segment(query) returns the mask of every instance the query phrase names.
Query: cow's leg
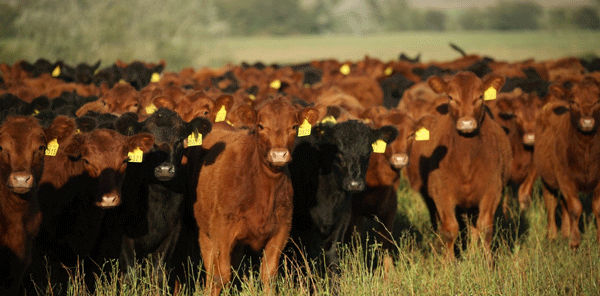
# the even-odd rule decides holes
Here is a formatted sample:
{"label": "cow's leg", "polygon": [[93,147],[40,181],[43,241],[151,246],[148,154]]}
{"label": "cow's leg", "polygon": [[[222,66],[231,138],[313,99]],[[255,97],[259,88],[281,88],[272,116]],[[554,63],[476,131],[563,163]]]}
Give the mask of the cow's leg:
{"label": "cow's leg", "polygon": [[561,233],[563,237],[568,239],[570,237],[571,227],[571,221],[567,206],[564,200],[560,199],[561,207]]}
{"label": "cow's leg", "polygon": [[524,181],[520,186],[518,192],[518,199],[521,210],[524,210],[528,209],[531,203],[531,197],[534,183],[537,177],[537,170],[533,167],[528,173]]}
{"label": "cow's leg", "polygon": [[[557,233],[557,226],[555,216],[556,210],[557,204],[558,206],[558,201],[557,197],[544,186],[543,187],[543,196],[545,204],[547,211],[547,235],[548,239],[552,240],[556,239]],[[567,219],[566,217],[562,220]]]}
{"label": "cow's leg", "polygon": [[377,215],[384,227],[380,227],[379,235],[381,236],[382,241],[382,245],[385,252],[383,260],[383,264],[385,272],[385,277],[394,267],[391,252],[394,248],[394,244],[392,235],[398,204],[395,191],[390,189],[384,194],[386,194],[385,198],[391,202],[385,204],[382,209],[380,209]]}
{"label": "cow's leg", "polygon": [[581,237],[578,225],[579,219],[581,215],[582,211],[582,205],[576,190],[563,190],[566,207],[569,215],[566,219],[570,219],[570,247],[573,249],[577,249],[579,246],[581,241]]}
{"label": "cow's leg", "polygon": [[[210,295],[219,295],[222,288],[231,281],[231,252],[233,244],[233,241],[229,235],[215,236],[213,241],[207,234],[201,231],[199,240],[202,254],[207,275],[206,285],[207,291],[210,291]],[[231,233],[230,231],[228,232],[214,232],[217,233]]]}
{"label": "cow's leg", "polygon": [[598,186],[595,191],[594,194],[592,201],[592,210],[595,216],[597,228],[597,240],[600,244],[600,186]]}
{"label": "cow's leg", "polygon": [[273,294],[272,285],[272,280],[275,276],[277,272],[279,265],[280,258],[283,250],[288,240],[289,236],[289,227],[281,227],[279,231],[268,241],[265,247],[261,264],[261,279],[263,284],[263,288],[266,294]]}
{"label": "cow's leg", "polygon": [[[454,245],[455,241],[458,236],[459,232],[459,225],[456,217],[455,210],[456,205],[452,203],[436,203],[437,211],[439,216],[440,222],[440,234],[446,248],[446,252],[445,256],[447,260],[452,260],[455,258],[454,251]],[[453,200],[449,198],[448,200]]]}
{"label": "cow's leg", "polygon": [[476,224],[478,239],[482,239],[483,241],[486,258],[488,262],[492,262],[491,249],[491,243],[493,235],[494,215],[502,197],[502,189],[500,185],[500,188],[494,192],[490,192],[484,196],[479,206],[479,213]]}

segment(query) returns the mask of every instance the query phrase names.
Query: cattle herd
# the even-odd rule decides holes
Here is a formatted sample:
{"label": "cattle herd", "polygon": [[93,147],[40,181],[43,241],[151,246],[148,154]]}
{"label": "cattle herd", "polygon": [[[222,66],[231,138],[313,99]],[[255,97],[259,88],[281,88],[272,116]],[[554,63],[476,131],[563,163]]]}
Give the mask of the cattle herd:
{"label": "cattle herd", "polygon": [[[578,193],[592,193],[592,207],[600,240],[600,61],[571,58],[543,61],[505,62],[465,53],[454,61],[425,63],[407,58],[384,62],[367,56],[359,61],[322,60],[285,66],[257,64],[229,65],[219,69],[183,69],[177,73],[163,71],[166,63],[118,62],[107,68],[83,63],[74,67],[62,62],[39,61],[0,65],[0,295],[13,295],[34,290],[32,283],[65,283],[80,260],[103,262],[107,259],[120,259],[121,273],[150,254],[153,263],[164,264],[178,276],[188,257],[203,263],[207,292],[216,296],[231,279],[231,267],[245,246],[261,255],[260,271],[264,292],[270,292],[282,257],[319,259],[328,273],[339,273],[338,245],[350,242],[353,231],[367,218],[377,217],[388,230],[378,230],[384,249],[393,250],[392,230],[398,206],[397,193],[402,175],[422,197],[429,210],[431,222],[443,242],[446,260],[453,260],[461,213],[474,213],[470,233],[489,259],[495,213],[513,197],[524,211],[529,207],[534,182],[540,177],[548,218],[547,237],[557,238],[556,210],[562,213],[561,232],[576,249],[581,240],[578,224],[583,208]],[[89,275],[105,267],[90,263],[84,266]],[[392,251],[381,262],[386,269],[393,267]],[[503,196],[505,186],[511,186],[515,196]]]}

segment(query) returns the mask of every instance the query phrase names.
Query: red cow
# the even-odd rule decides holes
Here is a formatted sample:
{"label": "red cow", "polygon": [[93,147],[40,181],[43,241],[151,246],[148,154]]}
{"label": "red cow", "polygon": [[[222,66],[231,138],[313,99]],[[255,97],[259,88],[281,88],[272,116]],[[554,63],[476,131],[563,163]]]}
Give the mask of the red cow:
{"label": "red cow", "polygon": [[570,246],[578,249],[581,239],[578,223],[582,210],[582,205],[578,195],[579,192],[592,193],[592,209],[596,218],[597,228],[597,237],[600,241],[600,134],[597,129],[600,122],[600,83],[589,76],[580,83],[575,83],[570,90],[566,90],[561,85],[552,84],[549,89],[551,94],[556,100],[545,105],[536,122],[534,161],[543,182],[543,194],[548,212],[548,237],[553,240],[556,236],[557,230],[555,219],[555,210],[558,203],[558,192],[562,193],[563,209],[562,225],[563,235],[570,236]]}
{"label": "red cow", "polygon": [[279,97],[268,101],[258,107],[255,117],[255,129],[251,131],[239,130],[214,129],[203,142],[203,148],[208,149],[203,161],[196,191],[197,195],[194,210],[199,229],[199,240],[207,276],[207,286],[212,295],[218,295],[223,286],[231,280],[231,253],[236,244],[245,244],[257,251],[264,250],[261,266],[262,281],[266,290],[270,290],[270,281],[277,271],[281,253],[288,239],[291,224],[293,191],[286,164],[291,160],[291,153],[298,128],[305,120],[314,125],[318,116],[316,110],[309,108],[298,111],[287,97]]}
{"label": "red cow", "polygon": [[476,224],[473,229],[473,238],[482,237],[488,255],[490,250],[493,231],[494,214],[501,199],[503,189],[509,177],[511,157],[510,143],[501,127],[491,119],[485,109],[484,92],[489,94],[488,99],[494,98],[493,94],[502,87],[505,78],[497,76],[490,76],[482,81],[473,72],[459,72],[447,80],[434,76],[429,78],[427,82],[436,93],[446,95],[448,99],[448,114],[439,116],[432,128],[430,141],[414,142],[410,154],[413,159],[409,164],[408,170],[411,186],[420,192],[428,204],[430,212],[435,211],[440,222],[440,234],[446,246],[446,258],[454,258],[454,243],[459,233],[459,226],[457,218],[457,210],[474,208],[479,210]]}
{"label": "red cow", "polygon": [[44,165],[44,154],[47,144],[44,131],[35,118],[31,117],[8,117],[0,127],[0,259],[0,293],[4,295],[17,295],[20,282],[26,268],[31,260],[32,243],[38,231],[42,216],[40,210],[37,196],[38,188]]}
{"label": "red cow", "polygon": [[140,101],[139,92],[132,86],[126,83],[118,83],[112,89],[107,89],[105,84],[101,85],[102,95],[98,100],[84,104],[80,109],[76,111],[77,116],[83,116],[89,111],[94,111],[102,113],[111,113],[116,115],[120,115],[127,112],[137,113],[140,107]]}

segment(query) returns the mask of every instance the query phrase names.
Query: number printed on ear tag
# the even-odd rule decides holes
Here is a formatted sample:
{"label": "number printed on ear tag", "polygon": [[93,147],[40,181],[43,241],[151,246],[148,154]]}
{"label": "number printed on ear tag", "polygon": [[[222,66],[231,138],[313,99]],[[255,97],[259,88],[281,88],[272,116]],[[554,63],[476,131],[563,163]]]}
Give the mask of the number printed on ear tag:
{"label": "number printed on ear tag", "polygon": [[298,131],[298,137],[302,137],[310,135],[311,133],[312,126],[311,125],[307,120],[308,119],[304,119],[303,123],[299,126]]}
{"label": "number printed on ear tag", "polygon": [[187,144],[188,147],[195,146],[201,146],[202,144],[202,134],[198,133],[193,133],[189,135],[187,139],[188,143]]}
{"label": "number printed on ear tag", "polygon": [[497,92],[495,88],[491,87],[484,92],[484,99],[485,101],[494,100],[496,99],[496,94]]}
{"label": "number printed on ear tag", "polygon": [[137,146],[133,152],[130,151],[128,154],[129,161],[127,162],[137,163],[141,163],[143,159],[143,151],[138,147]]}
{"label": "number printed on ear tag", "polygon": [[58,148],[59,148],[59,144],[57,143],[57,139],[53,139],[48,143],[47,148],[45,151],[45,155],[50,156],[56,156]]}

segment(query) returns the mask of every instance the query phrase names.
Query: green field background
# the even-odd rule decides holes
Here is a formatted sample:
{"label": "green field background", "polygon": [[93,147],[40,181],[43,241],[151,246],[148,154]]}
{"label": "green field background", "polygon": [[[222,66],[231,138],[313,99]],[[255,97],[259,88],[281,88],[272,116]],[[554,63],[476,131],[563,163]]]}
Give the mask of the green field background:
{"label": "green field background", "polygon": [[[27,39],[12,39],[0,40],[0,62],[13,63],[21,59],[32,61],[42,57],[52,60],[61,59],[73,64],[83,62],[93,63],[101,58],[102,62],[101,67],[106,67],[118,59],[125,61],[139,60],[151,62],[166,59],[168,71],[178,71],[183,68],[221,67],[227,64],[238,64],[244,61],[251,63],[256,62],[288,64],[306,62],[311,60],[334,58],[340,60],[357,61],[363,59],[365,55],[385,61],[397,59],[401,52],[413,57],[420,53],[423,61],[443,61],[457,58],[461,55],[449,47],[448,43],[453,43],[463,48],[466,52],[490,57],[504,61],[518,61],[526,59],[545,60],[569,56],[583,57],[600,56],[600,31],[573,30],[575,31],[536,31],[502,32],[498,31],[416,32],[406,32],[356,36],[346,35],[315,35],[283,37],[233,37],[192,40],[184,40],[172,48],[179,49],[159,55],[155,52],[153,44],[146,40],[132,40],[118,47],[106,47],[99,56],[87,56],[83,54],[76,57],[33,51]],[[181,51],[182,47],[190,50]],[[87,51],[82,47],[81,52]]]}

